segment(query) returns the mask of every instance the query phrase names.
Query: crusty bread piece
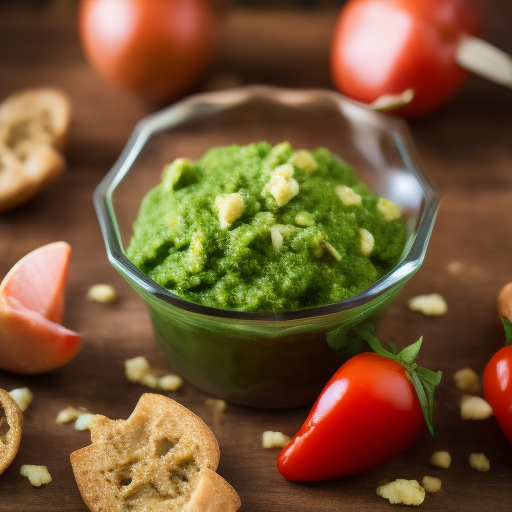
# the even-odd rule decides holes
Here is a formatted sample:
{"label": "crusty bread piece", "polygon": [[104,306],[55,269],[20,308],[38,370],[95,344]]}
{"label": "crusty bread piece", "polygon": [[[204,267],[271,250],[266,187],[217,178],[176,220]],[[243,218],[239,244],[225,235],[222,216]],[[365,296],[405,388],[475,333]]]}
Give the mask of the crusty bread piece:
{"label": "crusty bread piece", "polygon": [[[96,415],[90,425],[92,444],[71,454],[71,462],[78,487],[87,506],[94,512],[112,512],[129,510],[139,512],[166,512],[177,511],[198,512],[230,512],[238,509],[240,502],[236,493],[221,477],[215,474],[220,455],[217,442],[213,434],[203,421],[185,407],[165,396],[154,394],[143,394],[128,420],[111,420],[103,416]],[[210,508],[217,502],[221,508]]]}
{"label": "crusty bread piece", "polygon": [[22,412],[12,397],[4,390],[0,388],[0,474],[2,474],[12,461],[16,455],[19,447],[21,437],[23,420]]}
{"label": "crusty bread piece", "polygon": [[70,104],[66,95],[56,89],[42,88],[24,90],[13,94],[0,104],[0,211],[16,207],[34,196],[64,171],[65,161],[59,151],[63,150],[66,142],[70,116]]}
{"label": "crusty bread piece", "polygon": [[66,94],[56,88],[31,88],[18,91],[8,96],[0,105],[0,140],[7,146],[13,148],[17,147],[19,143],[28,140],[35,142],[42,142],[52,146],[62,151],[65,148],[70,121],[70,102]]}
{"label": "crusty bread piece", "polygon": [[200,474],[199,481],[189,501],[182,509],[183,512],[234,512],[239,509],[241,502],[239,496],[230,484],[215,472],[205,468]]}
{"label": "crusty bread piece", "polygon": [[50,146],[43,144],[29,143],[24,145],[29,148],[26,159],[22,161],[18,160],[15,154],[8,147],[0,145],[0,211],[4,211],[15,207],[25,202],[34,196],[49,183],[62,173],[66,164],[60,154]]}

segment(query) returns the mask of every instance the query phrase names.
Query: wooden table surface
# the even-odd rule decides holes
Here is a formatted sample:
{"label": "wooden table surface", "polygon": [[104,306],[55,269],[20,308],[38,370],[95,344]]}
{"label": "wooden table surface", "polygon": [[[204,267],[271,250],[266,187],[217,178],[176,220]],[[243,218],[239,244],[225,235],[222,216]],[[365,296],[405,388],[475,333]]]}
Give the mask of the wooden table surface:
{"label": "wooden table surface", "polygon": [[[497,326],[495,301],[498,290],[512,278],[512,91],[471,76],[455,99],[441,111],[410,124],[424,166],[444,196],[424,265],[389,309],[380,331],[381,338],[402,346],[425,335],[421,364],[445,372],[437,394],[435,414],[436,438],[426,433],[403,454],[372,471],[346,479],[310,485],[296,485],[281,478],[274,465],[278,450],[263,450],[260,436],[265,429],[295,434],[308,412],[304,409],[285,412],[266,412],[229,405],[219,422],[204,404],[207,396],[187,383],[171,396],[203,418],[212,427],[222,449],[219,471],[240,493],[243,512],[370,511],[390,510],[394,507],[376,495],[375,488],[383,481],[404,478],[421,480],[425,474],[442,478],[443,490],[427,497],[421,509],[436,511],[512,510],[512,450],[493,418],[474,422],[461,421],[458,402],[460,395],[451,378],[457,369],[468,366],[481,373],[491,354],[500,346],[501,336]],[[0,478],[0,512],[85,512],[86,508],[76,486],[69,461],[69,453],[90,443],[88,433],[54,423],[57,412],[68,405],[81,406],[113,418],[127,418],[145,388],[125,381],[123,360],[143,354],[160,370],[170,369],[156,345],[144,303],[109,265],[90,197],[95,187],[116,160],[137,120],[151,112],[153,107],[104,83],[88,66],[80,51],[73,11],[62,1],[51,12],[39,13],[0,10],[0,99],[18,88],[49,84],[66,89],[74,106],[65,175],[32,202],[12,211],[0,214],[0,275],[4,275],[19,258],[38,246],[61,239],[69,242],[73,249],[68,281],[65,325],[82,335],[83,347],[74,361],[47,375],[29,378],[0,371],[0,387],[9,390],[28,385],[36,396],[26,413],[21,449],[12,465]],[[328,47],[336,13],[249,11],[233,11],[224,19],[222,52],[199,91],[224,81],[255,82],[294,87],[331,87],[328,72]],[[510,24],[512,5],[507,0],[486,2],[489,12],[488,39],[512,54]],[[415,294],[437,292],[446,298],[450,309],[445,316],[429,319],[406,309],[407,299]],[[54,481],[36,490],[18,473],[22,464],[46,464]],[[100,281],[113,284],[120,299],[110,306],[87,301],[87,288]],[[490,459],[492,469],[484,474],[468,467],[468,454],[483,451]],[[445,471],[428,464],[431,452],[448,449],[454,461]],[[463,270],[458,276],[447,272],[449,262],[459,261]]]}

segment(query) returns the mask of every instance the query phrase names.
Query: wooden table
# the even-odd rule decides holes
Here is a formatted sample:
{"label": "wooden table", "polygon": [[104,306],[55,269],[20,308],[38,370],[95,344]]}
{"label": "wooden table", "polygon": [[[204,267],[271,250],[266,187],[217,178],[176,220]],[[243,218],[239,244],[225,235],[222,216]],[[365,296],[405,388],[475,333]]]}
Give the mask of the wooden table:
{"label": "wooden table", "polygon": [[[274,466],[278,450],[263,450],[260,436],[265,429],[295,434],[308,411],[266,412],[229,405],[218,423],[204,403],[207,396],[188,384],[170,395],[203,418],[212,427],[222,449],[219,471],[240,493],[243,512],[370,511],[393,509],[374,490],[383,481],[403,478],[420,480],[425,474],[442,478],[443,490],[427,497],[421,509],[436,511],[511,510],[512,450],[493,419],[473,422],[461,421],[453,373],[466,365],[481,373],[487,361],[502,340],[497,326],[495,300],[499,288],[512,279],[512,92],[471,76],[456,98],[438,113],[410,124],[424,166],[445,196],[424,265],[389,310],[381,329],[381,338],[403,346],[424,334],[425,341],[420,363],[445,372],[436,400],[434,439],[426,433],[402,455],[372,471],[346,479],[311,485],[298,485],[283,480]],[[71,363],[45,376],[26,377],[0,372],[0,387],[9,390],[28,385],[36,396],[26,414],[21,448],[12,466],[0,477],[0,511],[85,512],[68,460],[71,452],[90,443],[88,433],[54,423],[57,412],[68,405],[81,406],[113,418],[127,418],[145,388],[125,381],[123,360],[143,354],[159,369],[169,370],[155,342],[144,303],[109,265],[91,200],[92,191],[117,158],[136,122],[153,109],[139,100],[104,83],[87,65],[80,51],[72,8],[60,1],[60,8],[46,13],[0,11],[0,98],[21,87],[52,84],[68,91],[74,105],[66,174],[32,202],[0,216],[0,275],[4,275],[19,258],[36,247],[62,238],[74,247],[67,289],[66,326],[82,334],[83,349]],[[225,18],[222,52],[200,90],[232,74],[242,83],[260,82],[293,87],[330,87],[328,72],[328,46],[336,13],[235,11]],[[490,40],[512,54],[509,22],[512,11],[509,1],[488,0]],[[406,309],[407,299],[417,293],[442,293],[449,305],[448,314],[431,320]],[[42,489],[33,488],[18,472],[22,464],[46,464],[54,480]],[[113,284],[120,299],[110,306],[87,301],[87,288],[100,281]],[[483,451],[491,461],[491,470],[484,474],[468,467],[468,454]],[[453,465],[445,471],[428,464],[431,452],[446,449],[452,454]],[[449,262],[459,261],[463,270],[458,276],[447,272]]]}

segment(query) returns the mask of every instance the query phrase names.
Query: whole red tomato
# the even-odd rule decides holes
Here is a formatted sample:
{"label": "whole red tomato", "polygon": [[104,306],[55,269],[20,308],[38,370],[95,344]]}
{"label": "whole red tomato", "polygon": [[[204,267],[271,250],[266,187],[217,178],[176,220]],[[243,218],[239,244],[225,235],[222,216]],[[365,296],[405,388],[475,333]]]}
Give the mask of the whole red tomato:
{"label": "whole red tomato", "polygon": [[504,325],[507,341],[507,345],[498,351],[490,360],[487,364],[484,372],[483,381],[483,385],[484,395],[486,400],[492,408],[494,416],[503,432],[512,445],[512,324],[505,318],[502,319]]}
{"label": "whole red tomato", "polygon": [[[285,478],[296,481],[317,481],[348,476],[368,470],[400,453],[412,443],[425,428],[425,419],[431,428],[433,391],[440,379],[441,375],[419,367],[414,362],[421,343],[421,339],[397,355],[387,352],[383,348],[372,345],[379,353],[365,353],[354,356],[337,371],[325,387],[300,430],[280,454],[277,461],[277,469]],[[369,339],[368,333],[362,333],[362,337]]]}
{"label": "whole red tomato", "polygon": [[419,115],[433,110],[449,99],[460,86],[467,73],[455,61],[455,52],[463,34],[474,35],[480,33],[480,16],[472,0],[350,0],[340,13],[333,37],[331,51],[331,73],[336,87],[348,96],[365,103],[371,103],[385,94],[400,94],[409,89],[413,89],[415,94],[412,102],[398,111],[401,115],[412,116]]}
{"label": "whole red tomato", "polygon": [[79,28],[83,48],[90,63],[102,77],[114,84],[121,86],[153,101],[161,102],[173,99],[185,93],[203,74],[215,50],[216,44],[216,21],[215,16],[207,0],[82,0],[79,11]]}

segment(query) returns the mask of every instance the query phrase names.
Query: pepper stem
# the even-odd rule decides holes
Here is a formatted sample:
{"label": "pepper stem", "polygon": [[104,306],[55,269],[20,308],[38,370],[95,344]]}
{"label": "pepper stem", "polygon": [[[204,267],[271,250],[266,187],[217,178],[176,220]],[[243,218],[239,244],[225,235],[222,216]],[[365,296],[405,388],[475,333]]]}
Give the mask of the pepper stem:
{"label": "pepper stem", "polygon": [[502,318],[502,322],[504,327],[506,339],[506,346],[512,345],[512,324],[505,316],[503,317]]}
{"label": "pepper stem", "polygon": [[[433,424],[433,403],[435,389],[440,383],[442,372],[440,371],[435,372],[431,370],[417,365],[416,359],[421,347],[422,341],[422,337],[416,342],[397,353],[395,346],[392,352],[385,349],[377,338],[367,330],[356,326],[354,330],[358,336],[367,342],[373,351],[382,356],[391,358],[404,366],[417,394],[423,413],[424,419],[431,434],[434,435]],[[507,340],[509,333],[512,341],[512,324],[507,320],[508,324],[505,328],[506,334],[508,328]]]}

